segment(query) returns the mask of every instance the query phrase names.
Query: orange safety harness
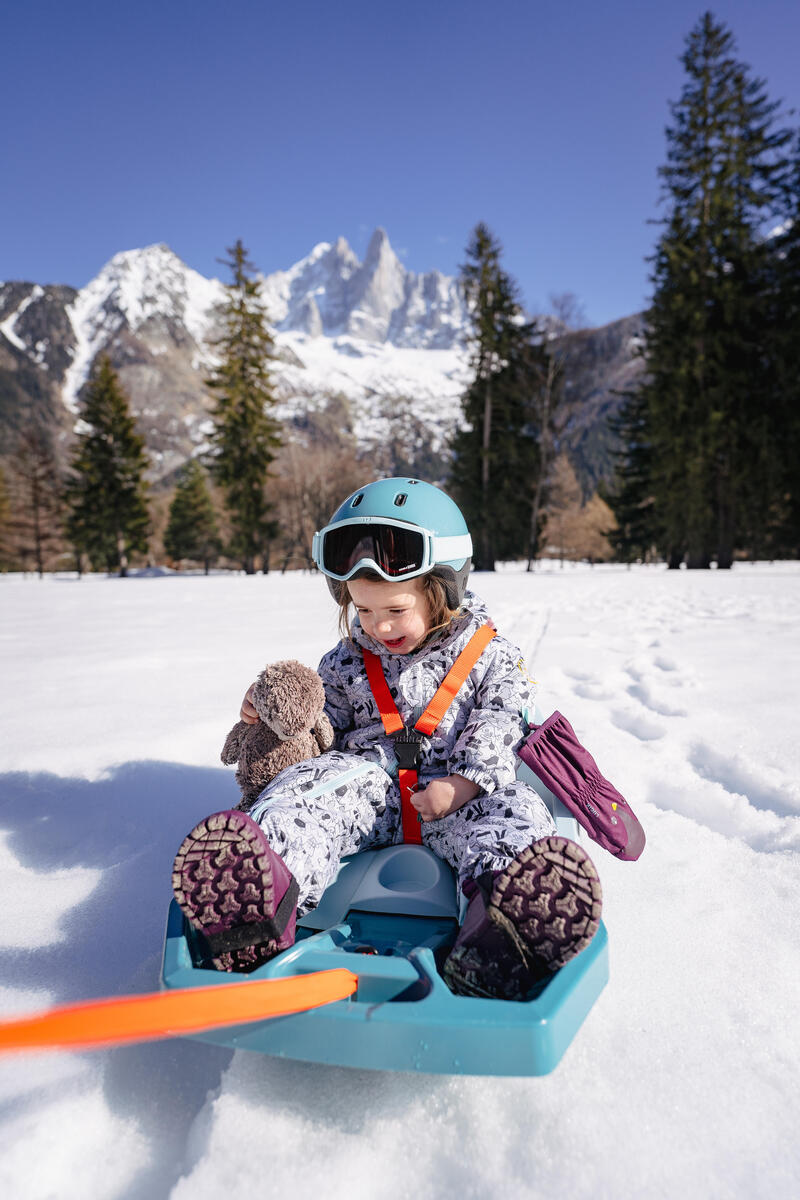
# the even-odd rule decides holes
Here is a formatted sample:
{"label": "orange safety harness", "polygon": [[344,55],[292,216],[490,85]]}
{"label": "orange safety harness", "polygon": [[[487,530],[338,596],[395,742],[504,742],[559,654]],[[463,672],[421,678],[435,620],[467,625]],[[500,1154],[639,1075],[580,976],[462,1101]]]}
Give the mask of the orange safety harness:
{"label": "orange safety harness", "polygon": [[415,736],[414,732],[429,737],[436,729],[485,648],[496,634],[496,630],[487,622],[476,631],[455,661],[424,712],[411,729],[406,729],[390,691],[378,656],[364,647],[363,656],[368,679],[386,733],[393,738],[398,767],[398,781],[400,790],[403,840],[407,843],[422,844],[419,816],[410,799],[417,786],[419,763],[423,736]]}

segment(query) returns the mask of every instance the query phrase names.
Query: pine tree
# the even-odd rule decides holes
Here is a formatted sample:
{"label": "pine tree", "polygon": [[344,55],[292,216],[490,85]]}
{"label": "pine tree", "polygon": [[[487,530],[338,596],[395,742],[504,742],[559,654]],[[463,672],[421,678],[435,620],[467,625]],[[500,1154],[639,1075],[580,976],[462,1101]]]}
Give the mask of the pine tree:
{"label": "pine tree", "polygon": [[144,479],[147,463],[143,438],[136,433],[127,398],[107,356],[98,363],[84,400],[77,447],[71,463],[72,477],[67,483],[66,496],[69,512],[66,524],[67,534],[79,557],[86,554],[95,569],[118,570],[121,577],[126,575],[131,553],[146,552],[149,527],[146,485]]}
{"label": "pine tree", "polygon": [[164,537],[164,547],[169,556],[178,561],[185,559],[203,563],[206,575],[220,551],[220,540],[213,502],[206,483],[205,474],[197,459],[191,459],[186,465],[178,482],[170,508],[168,525]]}
{"label": "pine tree", "polygon": [[623,468],[616,495],[625,497],[617,518],[623,531],[635,509],[652,497],[654,524],[660,550],[674,567],[685,557],[688,566],[730,566],[749,529],[766,521],[764,473],[770,456],[768,423],[763,420],[766,382],[764,352],[768,314],[764,288],[767,250],[762,227],[777,203],[785,164],[782,153],[788,134],[772,128],[777,105],[767,99],[763,82],[749,78],[748,68],[735,59],[733,36],[707,12],[690,34],[682,60],[687,77],[680,100],[672,105],[673,124],[667,130],[668,158],[661,170],[668,210],[654,258],[654,297],[647,316],[646,373],[638,408],[627,413],[641,435],[640,448]]}
{"label": "pine tree", "polygon": [[540,469],[538,411],[536,402],[546,375],[546,362],[533,325],[524,321],[513,281],[500,265],[501,247],[485,225],[479,223],[472,234],[461,279],[471,317],[470,335],[472,380],[462,399],[465,424],[453,438],[454,467],[450,489],[461,507],[473,536],[475,569],[494,570],[496,559],[517,557],[529,552],[531,510]]}
{"label": "pine tree", "polygon": [[774,300],[770,325],[769,357],[774,370],[774,386],[777,402],[772,410],[775,433],[772,439],[779,449],[772,461],[775,477],[768,546],[767,550],[774,555],[800,557],[800,131],[795,134],[790,173],[787,178],[786,218],[771,242],[771,280]]}
{"label": "pine tree", "polygon": [[268,570],[270,541],[277,531],[266,492],[269,468],[280,444],[280,426],[269,413],[275,404],[269,368],[274,355],[273,342],[260,296],[260,286],[252,276],[254,269],[240,240],[228,250],[230,258],[225,261],[232,271],[232,282],[227,285],[228,299],[219,311],[223,333],[214,343],[222,360],[206,383],[216,396],[211,464],[212,473],[225,490],[232,528],[231,552],[240,559],[247,574],[254,573],[257,556],[261,556],[264,571]]}
{"label": "pine tree", "polygon": [[661,540],[655,518],[653,499],[650,489],[653,474],[652,447],[649,440],[646,396],[643,388],[626,393],[618,413],[609,420],[609,427],[618,440],[619,449],[615,452],[616,468],[615,476],[610,486],[599,489],[601,497],[608,503],[613,511],[616,527],[607,534],[618,561],[630,563],[647,558],[655,545]]}

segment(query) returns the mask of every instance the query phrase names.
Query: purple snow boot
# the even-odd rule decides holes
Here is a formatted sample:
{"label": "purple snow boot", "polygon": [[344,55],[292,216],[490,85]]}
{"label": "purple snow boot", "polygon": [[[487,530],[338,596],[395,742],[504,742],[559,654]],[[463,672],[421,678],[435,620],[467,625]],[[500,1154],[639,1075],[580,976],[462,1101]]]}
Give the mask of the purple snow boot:
{"label": "purple snow boot", "polygon": [[463,886],[469,901],[465,919],[454,946],[443,966],[444,979],[455,994],[522,1001],[536,994],[551,975],[588,945],[598,928],[602,902],[601,885],[594,866],[580,845],[560,836],[548,836],[523,849],[504,870],[487,872]]}
{"label": "purple snow boot", "polygon": [[272,850],[262,830],[250,817],[237,809],[214,814],[201,821],[184,839],[175,858],[172,883],[176,899],[182,911],[197,933],[203,959],[219,970],[249,972],[294,943],[298,889],[296,881],[279,855]]}

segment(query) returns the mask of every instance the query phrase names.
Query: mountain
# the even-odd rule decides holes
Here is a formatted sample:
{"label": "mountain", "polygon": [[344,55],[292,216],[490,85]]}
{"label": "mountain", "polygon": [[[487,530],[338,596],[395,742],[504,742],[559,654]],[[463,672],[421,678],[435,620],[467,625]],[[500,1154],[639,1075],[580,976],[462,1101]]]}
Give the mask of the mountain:
{"label": "mountain", "polygon": [[[273,372],[281,419],[301,425],[327,414],[349,428],[365,450],[382,445],[405,429],[436,458],[460,415],[459,399],[468,378],[466,343],[468,315],[458,280],[434,270],[420,275],[404,268],[382,228],[372,235],[362,263],[344,238],[319,244],[295,266],[261,277],[262,294],[275,335],[278,359]],[[66,451],[79,407],[81,392],[99,353],[110,355],[146,438],[155,480],[168,479],[183,462],[205,444],[209,430],[209,397],[202,381],[214,363],[215,307],[226,295],[222,283],[193,271],[163,244],[116,254],[84,289],[16,282],[0,284],[0,454],[11,452],[17,431],[32,419],[51,428]],[[585,449],[587,479],[597,476],[592,462],[602,462],[603,422],[617,377],[628,369],[635,317],[568,337],[580,341],[580,363],[569,394],[576,438]]]}
{"label": "mountain", "polygon": [[457,281],[434,270],[421,276],[406,270],[393,251],[384,230],[379,229],[372,235],[364,262],[360,263],[344,237],[334,244],[320,243],[307,257],[287,271],[274,273],[265,279],[263,292],[273,323],[280,332],[302,332],[312,337],[349,335],[367,342],[419,349],[451,349],[458,346],[466,328],[466,309]]}
{"label": "mountain", "polygon": [[619,408],[623,395],[633,387],[644,369],[640,352],[644,342],[645,322],[643,314],[636,314],[596,328],[565,332],[555,339],[556,348],[563,355],[565,372],[564,423],[562,440],[572,460],[586,496],[591,494],[601,479],[610,480],[614,471],[613,451],[615,445],[607,421]]}

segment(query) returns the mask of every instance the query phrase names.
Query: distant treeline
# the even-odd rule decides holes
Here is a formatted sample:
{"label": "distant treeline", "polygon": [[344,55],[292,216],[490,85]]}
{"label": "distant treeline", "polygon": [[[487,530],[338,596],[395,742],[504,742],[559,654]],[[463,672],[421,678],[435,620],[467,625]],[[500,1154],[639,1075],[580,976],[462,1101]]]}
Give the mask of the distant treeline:
{"label": "distant treeline", "polygon": [[612,423],[618,446],[615,478],[587,499],[565,450],[564,380],[576,343],[569,338],[571,299],[562,297],[560,319],[546,324],[525,319],[514,280],[501,266],[501,246],[485,224],[478,223],[468,242],[461,278],[470,314],[470,382],[462,398],[463,418],[451,444],[438,452],[402,395],[388,402],[386,439],[369,454],[359,444],[343,397],[285,427],[278,422],[272,378],[278,365],[253,266],[240,240],[228,251],[231,276],[214,346],[218,365],[205,382],[213,401],[210,441],[184,469],[170,494],[148,492],[146,450],[111,362],[99,359],[85,393],[71,461],[63,478],[47,431],[31,425],[0,470],[0,569],[44,570],[68,566],[125,573],[133,560],[257,570],[311,568],[311,539],[344,497],[372,477],[412,474],[443,484],[462,507],[473,535],[475,568],[492,571],[499,560],[523,559],[531,570],[541,557],[666,561],[670,567],[730,567],[737,557],[800,557],[800,133],[783,124],[764,86],[735,55],[732,34],[708,12],[686,38],[683,93],[672,105],[663,180],[663,226],[651,260],[653,289],[641,352],[643,369]]}

